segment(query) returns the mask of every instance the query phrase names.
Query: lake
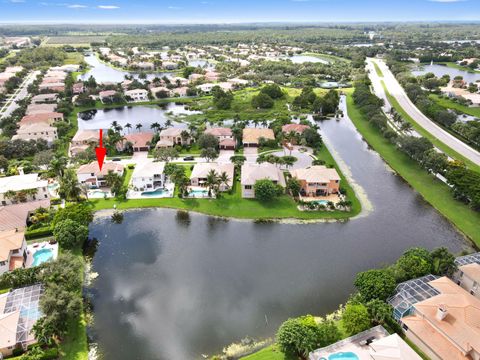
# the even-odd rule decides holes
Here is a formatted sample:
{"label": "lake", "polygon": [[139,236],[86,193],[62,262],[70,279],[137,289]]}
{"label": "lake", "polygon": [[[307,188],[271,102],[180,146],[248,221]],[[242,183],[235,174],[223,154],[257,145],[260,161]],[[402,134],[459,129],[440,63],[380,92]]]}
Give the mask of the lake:
{"label": "lake", "polygon": [[446,74],[448,74],[452,80],[456,76],[463,76],[463,78],[467,83],[473,82],[480,81],[480,73],[470,73],[466,71],[458,69],[452,68],[442,65],[436,64],[431,65],[426,65],[421,67],[421,69],[412,71],[412,74],[416,76],[424,75],[429,72],[433,73],[437,77],[441,77]]}
{"label": "lake", "polygon": [[[114,68],[102,62],[93,54],[88,54],[84,59],[86,63],[91,67],[87,72],[83,74],[78,76],[78,79],[85,81],[89,79],[92,75],[94,77],[97,83],[114,83],[123,82],[125,79],[125,75],[130,75],[139,80],[142,81],[142,79],[139,79],[139,73],[135,72],[131,72]],[[156,77],[170,76],[173,73],[169,72],[160,72],[156,73],[147,73],[147,80],[151,81]]]}
{"label": "lake", "polygon": [[[166,103],[161,106],[156,105],[146,106],[122,106],[111,109],[95,110],[87,112],[93,116],[88,120],[82,120],[83,113],[78,115],[78,125],[79,129],[106,129],[110,127],[113,121],[117,121],[118,124],[124,127],[128,122],[135,128],[136,124],[142,124],[142,131],[151,131],[150,125],[156,122],[163,126],[168,118],[172,117],[168,115],[186,115],[197,114],[201,112],[188,110],[184,105],[171,103]],[[186,124],[172,121],[175,127],[186,127]]]}
{"label": "lake", "polygon": [[99,239],[99,246],[93,261],[93,270],[99,274],[91,289],[95,318],[92,332],[107,360],[197,359],[200,355],[219,353],[225,345],[247,336],[258,337],[272,336],[280,324],[289,317],[307,314],[323,315],[336,309],[352,293],[354,277],[357,272],[391,263],[410,247],[423,246],[430,249],[444,245],[457,253],[467,246],[465,240],[454,228],[399,177],[392,172],[375,152],[371,151],[348,118],[337,122],[332,120],[321,123],[322,133],[336,153],[348,167],[356,183],[362,187],[373,209],[350,221],[307,224],[256,223],[247,221],[224,220],[198,214],[165,209],[148,209],[126,212],[123,224],[112,224],[108,217],[97,217],[90,227],[90,235]]}

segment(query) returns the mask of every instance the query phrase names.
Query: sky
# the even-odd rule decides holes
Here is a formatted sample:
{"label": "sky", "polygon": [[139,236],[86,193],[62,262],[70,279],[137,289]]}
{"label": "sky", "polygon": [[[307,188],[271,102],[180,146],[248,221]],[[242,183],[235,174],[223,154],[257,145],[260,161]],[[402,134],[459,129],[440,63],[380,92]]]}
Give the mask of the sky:
{"label": "sky", "polygon": [[155,23],[163,24],[177,23],[237,23],[260,22],[362,22],[371,21],[375,22],[392,21],[457,21],[480,20],[480,0],[0,0],[0,23],[27,23],[31,22],[46,23]]}

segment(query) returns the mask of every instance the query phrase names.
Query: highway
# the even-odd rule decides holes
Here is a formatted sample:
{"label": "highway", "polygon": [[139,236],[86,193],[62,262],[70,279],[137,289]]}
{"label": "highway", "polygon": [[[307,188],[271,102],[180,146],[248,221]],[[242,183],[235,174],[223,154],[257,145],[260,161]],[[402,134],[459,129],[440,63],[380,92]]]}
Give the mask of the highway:
{"label": "highway", "polygon": [[[420,126],[441,142],[449,147],[478,166],[480,166],[480,153],[443,129],[423,114],[413,103],[409,98],[401,86],[387,66],[384,61],[379,59],[367,58],[367,66],[369,70],[369,75],[376,92],[381,80],[383,80],[389,92],[397,101],[406,113]],[[383,78],[378,75],[374,68],[374,62],[378,65],[383,74]],[[385,98],[383,89],[378,90],[380,97]],[[446,154],[454,157],[454,154]]]}

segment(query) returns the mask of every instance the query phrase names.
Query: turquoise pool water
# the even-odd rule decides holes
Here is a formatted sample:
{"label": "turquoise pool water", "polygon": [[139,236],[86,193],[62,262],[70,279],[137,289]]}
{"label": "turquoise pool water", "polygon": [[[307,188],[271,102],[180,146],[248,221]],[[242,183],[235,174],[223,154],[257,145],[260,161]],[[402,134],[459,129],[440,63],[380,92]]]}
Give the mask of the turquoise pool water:
{"label": "turquoise pool water", "polygon": [[33,254],[34,262],[33,260],[32,266],[37,266],[43,263],[52,259],[53,257],[53,251],[50,249],[40,249]]}
{"label": "turquoise pool water", "polygon": [[208,197],[208,190],[192,190],[189,192],[189,196],[192,197]]}
{"label": "turquoise pool water", "polygon": [[150,196],[155,196],[157,197],[162,195],[166,195],[168,192],[167,190],[159,188],[153,191],[143,192],[140,194],[143,196],[149,197]]}
{"label": "turquoise pool water", "polygon": [[337,353],[329,355],[328,360],[359,360],[358,356],[355,353],[351,352],[341,352]]}
{"label": "turquoise pool water", "polygon": [[325,205],[325,207],[328,203],[328,201],[326,200],[317,200],[312,202],[315,203],[319,205]]}

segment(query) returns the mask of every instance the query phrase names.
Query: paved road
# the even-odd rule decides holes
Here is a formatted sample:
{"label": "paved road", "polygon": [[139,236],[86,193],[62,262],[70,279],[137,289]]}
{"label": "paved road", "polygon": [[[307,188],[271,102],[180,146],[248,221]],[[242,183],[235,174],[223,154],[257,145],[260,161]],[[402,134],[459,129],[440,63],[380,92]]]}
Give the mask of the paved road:
{"label": "paved road", "polygon": [[40,73],[40,71],[36,71],[29,73],[23,82],[8,101],[4,107],[2,107],[3,112],[1,112],[0,118],[6,117],[10,116],[13,111],[19,107],[17,102],[25,98],[28,94],[27,88],[36,78]]}
{"label": "paved road", "polygon": [[[380,80],[383,80],[389,92],[398,102],[403,109],[423,128],[440,141],[477,165],[480,166],[480,153],[441,128],[422,113],[410,100],[403,89],[387,66],[382,60],[369,58],[367,61],[369,69],[374,69],[368,72],[373,84],[378,84]],[[376,62],[383,74],[383,79],[380,79],[373,67],[373,62]]]}

